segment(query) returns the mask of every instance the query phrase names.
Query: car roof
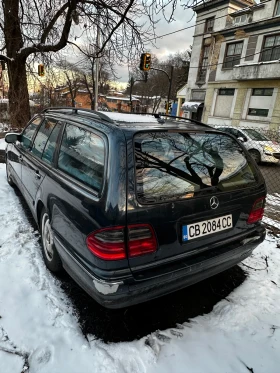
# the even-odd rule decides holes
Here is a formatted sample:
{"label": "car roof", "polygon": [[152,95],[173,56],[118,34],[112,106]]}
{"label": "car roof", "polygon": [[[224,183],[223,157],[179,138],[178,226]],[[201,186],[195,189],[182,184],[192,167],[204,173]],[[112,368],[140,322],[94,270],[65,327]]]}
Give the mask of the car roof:
{"label": "car roof", "polygon": [[97,122],[108,127],[118,128],[126,132],[136,132],[140,130],[162,130],[171,129],[194,130],[215,130],[215,128],[195,120],[179,117],[173,117],[164,115],[163,117],[158,114],[136,114],[112,112],[102,112],[84,109],[70,107],[56,108],[55,107],[43,110],[42,114],[50,114],[54,116],[77,121],[89,125],[93,124],[92,121]]}

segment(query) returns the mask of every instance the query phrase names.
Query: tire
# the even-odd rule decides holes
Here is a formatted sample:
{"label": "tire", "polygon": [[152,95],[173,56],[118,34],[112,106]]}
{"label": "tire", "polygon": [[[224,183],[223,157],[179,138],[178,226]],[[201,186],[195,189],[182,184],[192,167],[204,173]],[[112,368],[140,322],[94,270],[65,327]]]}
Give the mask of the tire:
{"label": "tire", "polygon": [[10,172],[10,168],[7,158],[6,160],[6,175],[8,184],[12,187],[15,187],[15,184],[12,179]]}
{"label": "tire", "polygon": [[58,253],[55,247],[53,237],[53,232],[51,226],[49,217],[47,212],[44,207],[41,213],[40,224],[42,243],[42,252],[44,261],[48,269],[56,274],[62,270],[62,263]]}
{"label": "tire", "polygon": [[261,161],[261,156],[259,152],[259,151],[252,149],[253,150],[249,150],[249,152],[250,154],[257,164],[259,164]]}

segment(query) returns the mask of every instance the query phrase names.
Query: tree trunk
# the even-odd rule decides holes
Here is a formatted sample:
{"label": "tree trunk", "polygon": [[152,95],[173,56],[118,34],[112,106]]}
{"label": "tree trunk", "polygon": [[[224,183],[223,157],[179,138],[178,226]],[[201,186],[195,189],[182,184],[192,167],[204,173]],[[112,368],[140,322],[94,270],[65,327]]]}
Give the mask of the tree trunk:
{"label": "tree trunk", "polygon": [[26,62],[25,58],[18,58],[8,62],[9,86],[8,99],[9,97],[9,107],[10,123],[13,128],[24,128],[30,119],[30,112],[29,99],[27,79],[26,70]]}
{"label": "tree trunk", "polygon": [[29,98],[25,62],[26,64],[26,57],[21,56],[18,52],[23,46],[23,41],[20,28],[19,9],[19,0],[2,0],[2,4],[4,12],[4,32],[6,44],[8,69],[9,81],[9,93],[8,91],[10,121],[12,127],[18,127],[22,128],[26,125],[30,118]]}

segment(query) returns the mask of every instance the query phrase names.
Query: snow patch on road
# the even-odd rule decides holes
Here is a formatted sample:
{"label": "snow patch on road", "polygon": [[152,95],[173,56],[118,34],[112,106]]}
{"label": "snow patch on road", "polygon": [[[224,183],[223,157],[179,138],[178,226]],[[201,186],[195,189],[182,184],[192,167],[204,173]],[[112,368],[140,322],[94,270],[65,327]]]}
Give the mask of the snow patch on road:
{"label": "snow patch on road", "polygon": [[168,373],[173,372],[210,373],[248,373],[252,368],[255,373],[278,373],[280,362],[280,259],[279,238],[268,236],[265,242],[257,248],[252,256],[244,261],[243,267],[250,274],[244,283],[224,300],[218,303],[210,314],[200,316],[175,328],[155,332],[138,341],[126,343],[105,344],[91,335],[83,336],[71,303],[60,287],[60,282],[53,277],[44,266],[40,248],[38,232],[32,228],[13,189],[8,186],[5,177],[5,165],[0,164],[0,349],[0,372],[9,373],[25,372],[30,373],[94,373]]}

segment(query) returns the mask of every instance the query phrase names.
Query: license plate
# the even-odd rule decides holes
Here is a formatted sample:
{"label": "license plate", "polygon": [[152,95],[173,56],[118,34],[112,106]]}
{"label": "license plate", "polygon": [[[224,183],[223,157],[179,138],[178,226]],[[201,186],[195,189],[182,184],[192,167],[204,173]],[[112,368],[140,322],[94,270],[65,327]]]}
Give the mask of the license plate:
{"label": "license plate", "polygon": [[232,228],[232,215],[230,214],[231,215],[227,215],[220,217],[188,225],[184,225],[182,228],[182,238],[183,242],[200,237],[201,237]]}

